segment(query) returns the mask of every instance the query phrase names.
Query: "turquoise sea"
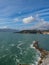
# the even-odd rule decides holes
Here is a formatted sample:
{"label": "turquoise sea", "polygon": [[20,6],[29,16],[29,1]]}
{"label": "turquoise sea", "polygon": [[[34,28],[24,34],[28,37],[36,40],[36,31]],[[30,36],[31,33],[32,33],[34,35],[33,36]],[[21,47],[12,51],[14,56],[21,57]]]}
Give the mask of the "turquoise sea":
{"label": "turquoise sea", "polygon": [[23,34],[8,32],[0,32],[0,65],[18,65],[19,63],[24,64],[38,65],[37,64],[37,62],[40,56],[40,53],[36,50],[33,48],[33,41],[35,40],[39,42],[39,46],[44,49],[49,50],[49,35],[39,34]]}

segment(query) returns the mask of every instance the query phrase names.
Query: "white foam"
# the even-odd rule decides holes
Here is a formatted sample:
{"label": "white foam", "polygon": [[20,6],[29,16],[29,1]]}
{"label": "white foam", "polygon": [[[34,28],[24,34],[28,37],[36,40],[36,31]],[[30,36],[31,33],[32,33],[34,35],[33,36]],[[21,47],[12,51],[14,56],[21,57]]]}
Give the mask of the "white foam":
{"label": "white foam", "polygon": [[8,48],[4,49],[8,51],[9,49]]}
{"label": "white foam", "polygon": [[31,48],[35,49],[35,47],[33,46],[36,41],[32,41],[34,42],[30,45],[30,49]]}
{"label": "white foam", "polygon": [[33,48],[33,42],[30,46],[30,48],[36,49],[35,48],[34,46]]}
{"label": "white foam", "polygon": [[17,59],[16,60],[19,64],[19,59]]}
{"label": "white foam", "polygon": [[2,50],[4,47],[4,45],[2,45],[1,48]]}
{"label": "white foam", "polygon": [[33,65],[35,64],[30,64]]}
{"label": "white foam", "polygon": [[29,65],[36,65],[31,63],[30,63]]}
{"label": "white foam", "polygon": [[38,61],[41,60],[40,56],[39,58],[38,56]]}
{"label": "white foam", "polygon": [[27,52],[28,51],[24,51],[25,55]]}
{"label": "white foam", "polygon": [[33,44],[37,41],[33,41],[33,42],[30,46],[30,48],[33,48],[36,50],[39,55],[35,56],[37,57],[37,62],[36,60],[35,64],[30,64],[33,65],[38,65],[38,63],[41,58],[40,59],[41,54],[40,51],[39,51],[34,47],[33,46]]}
{"label": "white foam", "polygon": [[30,48],[33,48],[33,44],[32,45],[31,43]]}
{"label": "white foam", "polygon": [[36,60],[35,64],[38,65],[38,62]]}
{"label": "white foam", "polygon": [[18,47],[20,49],[20,53],[22,56],[22,48],[20,46],[24,43],[21,43],[17,45],[17,49]]}
{"label": "white foam", "polygon": [[20,43],[23,41],[18,41]]}
{"label": "white foam", "polygon": [[17,55],[14,56],[17,58]]}
{"label": "white foam", "polygon": [[17,49],[18,48],[24,43],[21,43],[17,45]]}
{"label": "white foam", "polygon": [[5,55],[1,56],[3,57],[7,56]]}
{"label": "white foam", "polygon": [[11,44],[10,46],[15,46],[15,44]]}
{"label": "white foam", "polygon": [[22,55],[23,54],[22,51],[22,49],[20,53]]}

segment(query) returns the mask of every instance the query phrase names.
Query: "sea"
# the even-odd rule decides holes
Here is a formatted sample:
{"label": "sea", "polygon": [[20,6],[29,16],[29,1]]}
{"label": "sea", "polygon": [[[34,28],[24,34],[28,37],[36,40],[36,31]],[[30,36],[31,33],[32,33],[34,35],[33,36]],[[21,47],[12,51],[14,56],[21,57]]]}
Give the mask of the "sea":
{"label": "sea", "polygon": [[33,41],[38,41],[39,45],[39,47],[49,51],[49,35],[47,34],[24,34],[9,32],[0,32],[0,65],[17,65],[22,64],[33,65],[37,65],[40,58],[40,52],[33,47]]}

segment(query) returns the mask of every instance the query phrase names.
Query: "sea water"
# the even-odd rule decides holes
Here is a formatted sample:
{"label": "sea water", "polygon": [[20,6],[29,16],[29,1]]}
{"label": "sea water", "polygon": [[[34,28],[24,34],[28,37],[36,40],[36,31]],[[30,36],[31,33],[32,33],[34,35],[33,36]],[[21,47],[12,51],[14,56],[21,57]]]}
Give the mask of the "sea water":
{"label": "sea water", "polygon": [[49,35],[37,34],[23,34],[8,32],[0,32],[0,65],[13,65],[24,64],[37,65],[38,63],[39,58],[40,60],[40,54],[33,46],[33,42],[34,40],[39,42],[39,47],[43,48],[47,50],[49,50]]}

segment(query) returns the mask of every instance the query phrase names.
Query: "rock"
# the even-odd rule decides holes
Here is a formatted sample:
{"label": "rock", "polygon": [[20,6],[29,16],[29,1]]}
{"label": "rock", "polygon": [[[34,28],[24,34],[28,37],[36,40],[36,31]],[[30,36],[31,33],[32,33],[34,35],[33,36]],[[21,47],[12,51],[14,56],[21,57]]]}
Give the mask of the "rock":
{"label": "rock", "polygon": [[[49,61],[49,58],[47,56],[49,56],[49,52],[41,48],[39,48],[38,42],[35,42],[33,46],[39,51],[40,51],[41,54],[41,59],[39,60],[38,65],[45,65],[45,64],[48,65],[49,64],[49,62],[46,62]],[[44,59],[45,57],[46,59]],[[48,59],[48,60],[47,59]],[[47,60],[47,61],[46,61]]]}
{"label": "rock", "polygon": [[17,64],[20,65],[31,65],[29,64]]}
{"label": "rock", "polygon": [[[38,41],[33,41],[33,45],[39,52],[40,50],[41,56],[40,55],[41,59],[38,61],[38,65],[46,65],[44,64],[49,65],[49,51],[43,50],[45,49],[39,48],[39,46]],[[28,64],[17,64],[20,65],[30,65]]]}
{"label": "rock", "polygon": [[33,41],[33,46],[37,49],[39,49],[38,41]]}

